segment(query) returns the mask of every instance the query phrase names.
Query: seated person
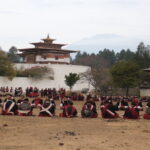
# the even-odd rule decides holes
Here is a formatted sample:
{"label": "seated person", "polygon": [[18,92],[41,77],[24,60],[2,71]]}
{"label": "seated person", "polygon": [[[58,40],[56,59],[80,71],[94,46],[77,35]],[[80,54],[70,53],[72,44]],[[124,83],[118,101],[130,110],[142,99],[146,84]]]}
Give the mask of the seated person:
{"label": "seated person", "polygon": [[20,98],[19,96],[19,99],[17,101],[17,105],[18,105],[22,102],[24,101],[25,97],[23,94]]}
{"label": "seated person", "polygon": [[23,100],[19,103],[18,104],[18,115],[23,116],[31,116],[32,114],[33,108],[28,99],[27,98]]}
{"label": "seated person", "polygon": [[146,106],[146,110],[144,115],[143,118],[146,119],[150,119],[150,99]]}
{"label": "seated person", "polygon": [[2,105],[2,115],[17,115],[17,105],[15,99],[12,98],[14,97],[9,96],[9,97],[5,99]]}
{"label": "seated person", "polygon": [[128,103],[128,98],[124,97],[122,100],[117,103],[119,109],[121,110],[125,110],[125,108],[129,106]]}
{"label": "seated person", "polygon": [[43,100],[39,97],[35,98],[34,98],[32,102],[32,104],[35,108],[36,107],[40,104],[43,105]]}
{"label": "seated person", "polygon": [[3,102],[1,98],[0,99],[0,107],[1,107]]}
{"label": "seated person", "polygon": [[111,100],[107,100],[109,101],[102,102],[100,108],[101,108],[101,112],[102,118],[117,118],[120,116],[115,112],[118,111],[118,105],[114,105]]}
{"label": "seated person", "polygon": [[38,104],[38,106],[40,109],[39,117],[40,116],[47,116],[51,117],[55,116],[55,111],[56,107],[55,103],[53,99],[46,99],[43,104]]}
{"label": "seated person", "polygon": [[69,118],[78,116],[77,115],[77,111],[75,107],[73,106],[73,102],[69,99],[71,98],[66,98],[61,102],[60,107],[63,111],[63,112],[59,114],[60,117],[64,117]]}
{"label": "seated person", "polygon": [[96,104],[92,99],[93,98],[91,98],[87,100],[83,106],[82,110],[81,111],[81,116],[84,118],[97,118],[98,114],[97,115]]}
{"label": "seated person", "polygon": [[131,103],[132,107],[138,107],[139,111],[143,111],[143,108],[142,103],[136,96],[132,101]]}
{"label": "seated person", "polygon": [[125,112],[123,116],[124,119],[139,119],[139,112],[141,109],[141,107],[139,106],[135,106],[133,105],[132,107],[128,106],[127,108],[126,106]]}

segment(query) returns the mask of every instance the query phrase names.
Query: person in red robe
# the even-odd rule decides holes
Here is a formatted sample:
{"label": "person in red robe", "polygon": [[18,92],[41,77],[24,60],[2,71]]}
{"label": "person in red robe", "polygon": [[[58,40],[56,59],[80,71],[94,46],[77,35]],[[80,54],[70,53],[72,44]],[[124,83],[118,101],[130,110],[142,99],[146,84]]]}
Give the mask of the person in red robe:
{"label": "person in red robe", "polygon": [[2,105],[2,115],[17,115],[17,105],[15,99],[11,96],[9,96],[9,97],[5,99]]}
{"label": "person in red robe", "polygon": [[60,117],[64,117],[69,118],[76,117],[77,115],[77,110],[73,105],[73,103],[69,97],[66,97],[65,99],[61,101],[60,108],[62,109],[62,113],[59,114]]}
{"label": "person in red robe", "polygon": [[149,98],[147,105],[146,104],[146,109],[145,113],[143,117],[145,119],[150,119],[150,100]]}
{"label": "person in red robe", "polygon": [[118,105],[114,105],[111,100],[107,100],[103,102],[102,101],[100,108],[101,108],[101,112],[102,118],[118,118],[119,117],[118,113],[115,112],[119,110],[118,107]]}
{"label": "person in red robe", "polygon": [[40,109],[39,117],[40,116],[46,116],[44,117],[48,116],[46,117],[51,117],[55,116],[55,113],[56,105],[53,99],[51,99],[47,98],[43,103],[44,104],[40,104],[39,102],[38,106]]}
{"label": "person in red robe", "polygon": [[86,102],[84,104],[81,111],[81,116],[84,118],[97,118],[98,114],[97,115],[96,104],[93,100],[92,97],[90,98],[88,98]]}
{"label": "person in red robe", "polygon": [[19,103],[18,104],[18,115],[21,116],[32,116],[33,110],[33,106],[32,105],[26,97],[24,100],[23,100]]}

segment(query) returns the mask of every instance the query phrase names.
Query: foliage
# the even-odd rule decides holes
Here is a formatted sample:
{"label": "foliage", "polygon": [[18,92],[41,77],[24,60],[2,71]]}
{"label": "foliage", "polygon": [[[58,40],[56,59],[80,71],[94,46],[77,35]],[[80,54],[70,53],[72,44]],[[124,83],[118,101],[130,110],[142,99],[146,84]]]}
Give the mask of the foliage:
{"label": "foliage", "polygon": [[[125,50],[126,49],[123,49],[119,52],[115,53],[115,51],[107,49],[101,50],[96,54],[89,54],[85,52],[83,53],[78,53],[72,63],[74,64],[81,65],[90,66],[91,68],[91,74],[88,72],[82,74],[82,76],[84,76],[90,81],[88,82],[96,88],[94,89],[108,89],[109,85],[111,82],[111,87],[114,88],[115,88],[116,85],[112,84],[113,83],[111,80],[111,75],[108,73],[105,74],[105,71],[101,71],[101,67],[102,68],[105,70],[109,70],[115,64],[121,63],[119,62],[122,61],[126,61],[131,62],[131,61],[138,65],[138,71],[140,68],[140,74],[138,80],[141,80],[137,82],[131,82],[134,83],[132,86],[129,87],[135,87],[136,83],[142,84],[145,83],[149,86],[150,86],[150,75],[144,72],[143,69],[148,68],[150,67],[150,45],[145,46],[145,45],[142,41],[134,52],[129,49]],[[106,83],[109,83],[109,84],[103,84],[105,85],[104,87],[100,86],[103,85],[99,78],[102,78],[100,77],[102,74],[102,77],[104,73],[104,77],[102,81],[106,81]],[[119,81],[120,80],[121,82],[122,75],[121,73]],[[127,94],[128,92],[128,88],[126,88]],[[136,76],[135,81],[137,81],[137,77]],[[127,69],[129,69],[129,66],[127,66]],[[119,86],[117,87],[121,87],[123,86]],[[107,80],[110,79],[110,81]],[[93,77],[93,81],[92,79]]]}
{"label": "foliage", "polygon": [[65,75],[65,82],[68,87],[69,85],[70,91],[71,91],[73,87],[80,78],[78,74],[74,73],[70,73],[69,75]]}
{"label": "foliage", "polygon": [[93,69],[89,69],[85,72],[80,74],[80,79],[83,81],[88,81],[89,83],[90,84],[95,88],[98,93],[105,95],[107,94],[109,87],[109,81],[111,80],[111,76],[108,68],[91,68]]}
{"label": "foliage", "polygon": [[8,79],[12,80],[13,78],[14,76],[15,78],[16,73],[14,67],[13,69],[13,65],[9,60],[6,53],[5,52],[0,50],[0,76],[4,76],[8,77]]}
{"label": "foliage", "polygon": [[23,69],[17,70],[17,77],[30,77],[34,79],[40,79],[46,75],[48,74],[50,79],[53,79],[53,70],[50,68],[44,67],[46,66],[42,67],[40,66],[36,66],[31,68],[25,69]]}
{"label": "foliage", "polygon": [[99,51],[98,55],[103,58],[104,58],[104,61],[105,59],[108,63],[108,66],[110,66],[116,62],[116,58],[115,53],[113,50],[105,49],[103,51]]}
{"label": "foliage", "polygon": [[73,61],[72,63],[75,64],[80,65],[91,66],[93,68],[109,68],[118,61],[123,60],[133,60],[135,56],[135,53],[130,51],[129,49],[125,50],[121,50],[120,52],[116,53],[112,50],[106,49],[105,48],[102,52],[102,50],[100,51],[96,54],[92,53],[92,54],[85,53],[87,52],[81,53],[79,52],[76,56],[76,57]]}
{"label": "foliage", "polygon": [[135,63],[131,61],[121,61],[117,63],[111,68],[111,71],[113,82],[115,86],[121,88],[126,89],[126,95],[128,95],[129,89],[130,88],[132,88],[138,86],[140,82],[140,71],[139,66]]}
{"label": "foliage", "polygon": [[150,73],[145,70],[146,71],[142,70],[140,72],[140,77],[141,81],[140,86],[143,88],[150,88]]}
{"label": "foliage", "polygon": [[124,49],[120,51],[121,52],[116,53],[116,61],[127,60],[125,61],[134,60],[135,55],[134,51],[133,53],[130,49],[124,50]]}
{"label": "foliage", "polygon": [[149,67],[150,65],[150,51],[149,46],[145,46],[143,42],[141,42],[138,46],[137,50],[135,54],[135,58],[134,58],[136,63],[141,67],[139,68],[144,68],[142,69]]}
{"label": "foliage", "polygon": [[81,53],[79,52],[76,56],[72,63],[75,64],[80,65],[91,66],[93,68],[111,68],[112,65],[118,62],[123,60],[128,61],[133,61],[138,64],[141,69],[142,69],[146,68],[150,66],[150,47],[149,45],[145,46],[146,45],[142,42],[138,45],[137,49],[138,50],[134,52],[129,49],[125,50],[123,49],[119,52],[116,53],[112,50],[107,49],[101,50],[96,54],[89,54],[85,52]]}
{"label": "foliage", "polygon": [[96,55],[92,53],[93,54],[87,54],[85,51],[82,55],[80,52],[76,55],[76,57],[73,61],[72,63],[78,65],[91,66],[89,67],[95,68],[105,66],[107,67],[108,66],[108,62],[100,55]]}
{"label": "foliage", "polygon": [[17,54],[18,51],[16,47],[14,46],[12,46],[9,50],[9,52],[7,53],[9,60],[15,63],[19,63],[20,61],[20,56],[18,55]]}

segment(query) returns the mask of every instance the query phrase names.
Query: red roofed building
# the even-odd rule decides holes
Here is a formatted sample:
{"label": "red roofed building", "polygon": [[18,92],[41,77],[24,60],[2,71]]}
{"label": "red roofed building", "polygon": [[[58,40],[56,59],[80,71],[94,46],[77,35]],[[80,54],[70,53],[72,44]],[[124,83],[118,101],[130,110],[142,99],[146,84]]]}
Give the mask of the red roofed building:
{"label": "red roofed building", "polygon": [[56,39],[54,39],[50,38],[48,34],[47,38],[43,39],[42,38],[42,42],[32,43],[30,44],[34,45],[34,48],[29,48],[19,49],[20,52],[22,52],[18,55],[22,56],[23,60],[23,63],[32,63],[49,64],[47,63],[56,64],[70,64],[70,53],[74,53],[78,52],[78,51],[63,49],[61,48],[66,45],[64,44],[57,44],[52,42]]}

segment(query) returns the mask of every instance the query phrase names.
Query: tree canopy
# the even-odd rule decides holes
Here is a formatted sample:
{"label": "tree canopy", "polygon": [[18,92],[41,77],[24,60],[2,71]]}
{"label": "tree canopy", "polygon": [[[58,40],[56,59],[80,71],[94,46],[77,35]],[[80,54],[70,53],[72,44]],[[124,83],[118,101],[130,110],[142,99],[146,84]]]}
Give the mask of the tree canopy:
{"label": "tree canopy", "polygon": [[73,87],[80,78],[78,74],[74,73],[70,73],[69,75],[65,75],[65,82],[68,87],[69,85],[70,91],[71,91]]}
{"label": "tree canopy", "polygon": [[93,68],[111,68],[113,64],[117,63],[118,62],[123,60],[128,61],[132,61],[138,64],[141,69],[143,69],[149,67],[150,67],[150,47],[149,45],[145,46],[146,45],[142,42],[137,46],[137,50],[131,51],[130,49],[124,50],[126,49],[123,49],[119,52],[114,53],[116,52],[113,50],[108,49],[100,50],[97,54],[95,53],[89,54],[86,52],[81,53],[79,52],[76,56],[74,60],[72,62],[73,64],[80,65],[90,66]]}
{"label": "tree canopy", "polygon": [[5,52],[0,50],[0,76],[5,76],[9,78],[11,81],[12,79],[16,74],[15,69],[14,70],[12,62],[10,62],[9,58],[8,58],[6,53]]}
{"label": "tree canopy", "polygon": [[83,81],[88,81],[89,83],[90,84],[95,88],[96,92],[104,95],[107,95],[108,90],[109,86],[109,81],[111,80],[111,76],[109,70],[110,69],[105,68],[101,68],[97,69],[93,68],[91,69],[89,69],[85,72],[80,74],[80,79]]}
{"label": "tree canopy", "polygon": [[[114,75],[115,71],[113,72],[111,68],[116,69],[117,69],[116,75],[116,77],[119,69],[120,71],[121,74],[117,77],[118,82],[117,87],[124,88],[127,90],[131,87],[136,87],[139,81],[137,80],[140,79],[140,84],[146,83],[150,86],[150,82],[149,75],[145,73],[144,72],[143,70],[150,67],[150,45],[146,45],[142,42],[140,42],[136,50],[131,51],[130,49],[123,49],[119,52],[115,52],[115,50],[106,49],[106,47],[104,50],[100,50],[98,53],[94,53],[90,54],[86,52],[80,53],[77,54],[75,58],[72,62],[73,64],[80,65],[90,66],[91,68],[91,76],[89,73],[85,72],[84,74],[87,78],[88,81],[90,76],[94,80],[90,80],[91,84],[95,87],[95,89],[99,88],[100,89],[109,89],[109,85],[112,89],[114,85],[112,83],[113,83],[111,79],[110,72],[111,71]],[[127,82],[123,82],[123,78],[127,79],[125,81]],[[124,69],[125,73],[121,73]],[[111,86],[108,84],[106,84],[111,82]],[[131,78],[129,78],[133,76],[135,77]],[[140,75],[137,73],[140,72]],[[131,70],[134,69],[134,68],[135,67],[135,70]],[[126,73],[128,73],[127,77]],[[110,81],[107,80],[110,79]],[[136,77],[138,76],[139,78]]]}
{"label": "tree canopy", "polygon": [[128,95],[129,89],[130,88],[136,87],[140,82],[140,71],[139,66],[135,63],[131,61],[121,61],[117,63],[112,66],[111,71],[113,82],[115,86],[121,88],[126,89],[126,95]]}
{"label": "tree canopy", "polygon": [[19,63],[20,61],[20,56],[17,55],[18,50],[17,49],[15,46],[12,46],[9,50],[7,54],[10,61],[14,62],[15,63]]}

